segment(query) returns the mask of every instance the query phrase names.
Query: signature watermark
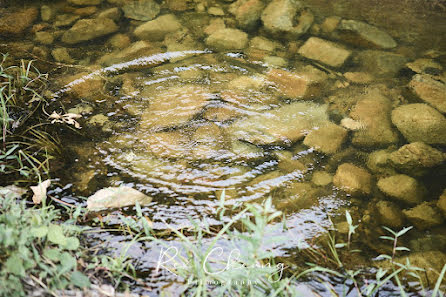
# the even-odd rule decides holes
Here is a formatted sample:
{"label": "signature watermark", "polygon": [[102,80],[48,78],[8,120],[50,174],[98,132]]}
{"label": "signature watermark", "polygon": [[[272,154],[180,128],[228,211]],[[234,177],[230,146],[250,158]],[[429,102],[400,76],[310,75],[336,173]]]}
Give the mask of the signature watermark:
{"label": "signature watermark", "polygon": [[[252,269],[259,269],[268,273],[267,278],[271,283],[280,281],[286,268],[283,263],[257,263],[249,265],[243,262],[243,256],[240,250],[237,248],[230,250],[225,250],[221,247],[213,247],[206,255],[200,264],[200,268],[210,277],[220,275],[226,272],[232,273],[238,271],[243,272]],[[155,272],[166,271],[178,277],[179,276],[179,270],[187,271],[193,265],[197,265],[197,263],[189,263],[186,257],[182,254],[180,249],[174,246],[161,249],[156,265],[156,269]],[[256,280],[228,280],[235,284],[242,285],[256,283]],[[208,284],[213,285],[217,285],[221,284],[221,280],[213,280]],[[196,259],[200,259],[198,256]]]}

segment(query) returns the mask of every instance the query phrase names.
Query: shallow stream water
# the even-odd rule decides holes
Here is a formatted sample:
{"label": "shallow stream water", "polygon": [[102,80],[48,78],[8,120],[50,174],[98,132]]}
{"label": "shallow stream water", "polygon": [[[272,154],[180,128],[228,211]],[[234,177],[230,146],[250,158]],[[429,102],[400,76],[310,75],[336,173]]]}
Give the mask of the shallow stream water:
{"label": "shallow stream water", "polygon": [[[231,218],[218,219],[216,212],[221,194],[224,189],[227,206],[260,201],[272,196],[274,208],[283,211],[287,230],[271,225],[270,235],[284,234],[289,240],[284,244],[272,247],[278,256],[298,264],[297,251],[324,234],[332,224],[346,237],[345,210],[361,225],[359,243],[364,252],[350,261],[372,266],[372,257],[388,250],[379,241],[382,224],[397,229],[414,224],[404,243],[411,248],[414,259],[424,259],[438,270],[446,260],[446,209],[444,152],[446,145],[446,43],[446,5],[444,1],[330,1],[316,0],[299,2],[290,0],[260,1],[125,1],[74,1],[47,1],[3,2],[0,17],[1,50],[20,58],[33,58],[37,67],[49,71],[52,85],[46,95],[49,100],[61,102],[65,108],[55,112],[81,114],[80,128],[68,133],[62,141],[66,150],[66,166],[57,173],[65,187],[50,193],[70,203],[86,203],[79,196],[88,197],[101,188],[124,185],[135,188],[152,197],[152,203],[142,209],[155,230],[180,229],[192,225],[190,220],[205,221],[216,228]],[[146,294],[157,295],[161,287],[174,281],[167,275],[152,275],[160,249],[159,245],[142,243],[132,246],[128,254],[138,262],[137,268],[152,291]],[[120,251],[130,238],[111,231],[89,236],[91,242],[107,241],[112,250]],[[118,217],[111,216],[105,224],[111,227],[121,223]],[[134,215],[132,208],[125,208],[124,214]]]}

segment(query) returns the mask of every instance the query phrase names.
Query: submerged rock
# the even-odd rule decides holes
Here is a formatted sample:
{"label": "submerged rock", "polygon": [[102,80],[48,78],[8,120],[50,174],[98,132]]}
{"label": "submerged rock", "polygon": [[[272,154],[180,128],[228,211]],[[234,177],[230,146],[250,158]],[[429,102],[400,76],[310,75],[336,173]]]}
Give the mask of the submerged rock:
{"label": "submerged rock", "polygon": [[339,151],[346,138],[347,134],[347,130],[330,122],[325,125],[311,131],[305,138],[303,143],[308,146],[313,148],[317,151],[321,152],[325,154],[331,154],[335,153]]}
{"label": "submerged rock", "polygon": [[141,21],[150,21],[154,19],[158,15],[160,11],[160,6],[153,0],[140,0],[136,1],[133,1],[121,7],[124,12],[125,17],[136,20]]}
{"label": "submerged rock", "polygon": [[35,41],[39,43],[49,45],[47,44],[52,44],[54,40],[53,34],[48,32],[40,31],[35,33]]}
{"label": "submerged rock", "polygon": [[117,51],[113,53],[105,55],[99,59],[98,63],[107,66],[132,60],[140,57],[145,56],[152,54],[156,51],[149,42],[145,41],[138,41],[131,44],[126,48],[122,50]]}
{"label": "submerged rock", "polygon": [[165,132],[160,132],[151,134],[143,133],[138,137],[143,143],[143,144],[148,151],[155,156],[161,158],[181,158],[189,155],[192,145],[189,139],[182,133],[178,131],[169,131]]}
{"label": "submerged rock", "polygon": [[[287,38],[296,38],[308,31],[312,24],[314,19],[313,14],[308,10],[302,10],[302,5],[299,1],[293,0],[273,0],[268,5],[263,12],[261,18],[265,28],[267,31],[276,36],[283,36]],[[301,10],[300,16],[296,19],[297,12]]]}
{"label": "submerged rock", "polygon": [[380,190],[388,196],[411,205],[415,205],[422,202],[426,192],[425,188],[420,185],[415,179],[409,176],[400,174],[399,175],[389,176],[391,177],[382,178],[378,181],[377,185]]}
{"label": "submerged rock", "polygon": [[224,28],[226,29],[220,29],[212,33],[206,40],[206,44],[211,47],[217,50],[237,50],[246,48],[248,43],[248,36],[245,32],[235,29]]}
{"label": "submerged rock", "polygon": [[444,218],[438,209],[430,203],[425,202],[413,208],[406,210],[402,210],[407,219],[418,229],[423,230],[428,229],[432,227],[440,225],[444,222]]}
{"label": "submerged rock", "polygon": [[352,140],[352,144],[362,147],[374,147],[379,146],[384,147],[398,142],[398,135],[392,126],[390,116],[392,108],[392,102],[381,94],[379,90],[371,89],[365,94],[354,107],[350,114],[351,118],[363,124],[363,129],[354,132]]}
{"label": "submerged rock", "polygon": [[134,35],[139,38],[144,40],[159,41],[163,40],[167,34],[175,32],[181,29],[182,26],[174,14],[168,14],[167,15],[163,15],[151,21],[149,21],[137,27],[134,31]]}
{"label": "submerged rock", "polygon": [[70,55],[67,49],[68,48],[54,48],[51,53],[55,61],[65,63],[74,63],[74,60]]}
{"label": "submerged rock", "polygon": [[313,173],[312,177],[311,182],[317,186],[326,186],[332,183],[333,179],[333,176],[329,173],[325,171],[317,171]]}
{"label": "submerged rock", "polygon": [[356,45],[376,48],[389,49],[393,48],[397,46],[397,44],[393,38],[387,33],[374,26],[368,24],[360,21],[352,20],[342,20],[337,27],[338,30],[342,31],[341,39],[352,44]]}
{"label": "submerged rock", "polygon": [[406,66],[413,71],[420,74],[426,73],[430,72],[439,73],[442,71],[443,67],[432,59],[421,58],[411,62],[407,63]]}
{"label": "submerged rock", "polygon": [[407,58],[402,55],[395,53],[383,51],[375,50],[365,50],[358,53],[354,59],[360,66],[362,70],[372,74],[378,77],[384,76],[389,77],[395,76],[405,65]]}
{"label": "submerged rock", "polygon": [[393,167],[392,168],[389,161],[390,151],[388,150],[378,150],[371,153],[370,152],[367,162],[367,166],[370,171],[378,175],[386,175],[384,176],[392,175],[396,175],[397,173]]}
{"label": "submerged rock", "polygon": [[99,18],[95,19],[84,19],[80,20],[74,24],[72,28],[71,28],[63,34],[61,40],[65,43],[70,44],[74,44],[79,43],[84,41],[88,41],[99,37],[104,36],[117,31],[118,27],[113,20],[105,18]]}
{"label": "submerged rock", "polygon": [[293,172],[297,170],[302,172],[306,172],[308,169],[306,165],[305,167],[305,164],[299,160],[293,158],[293,153],[292,153],[288,151],[278,151],[274,153],[279,162],[278,167],[281,171],[288,173]]}
{"label": "submerged rock", "polygon": [[393,123],[409,142],[424,142],[428,144],[435,144],[446,145],[446,118],[439,112],[426,104],[406,104],[393,109],[391,118]]}
{"label": "submerged rock", "polygon": [[[440,251],[424,251],[422,252],[412,252],[407,256],[395,258],[394,262],[406,265],[408,260],[412,266],[421,268],[425,270],[418,273],[424,286],[427,287],[427,286],[436,284],[439,275],[443,267],[446,262],[446,254]],[[389,268],[393,265],[388,261],[386,267]],[[419,281],[418,279],[415,279],[411,276],[409,276],[412,280]],[[400,267],[399,265],[394,267]]]}
{"label": "submerged rock", "polygon": [[87,209],[91,211],[98,211],[106,209],[110,209],[126,207],[135,205],[137,202],[141,205],[146,205],[151,202],[152,198],[144,194],[139,191],[132,188],[125,186],[120,187],[110,187],[102,189],[98,191],[87,199]]}
{"label": "submerged rock", "polygon": [[376,211],[379,217],[379,220],[382,225],[388,227],[397,228],[401,228],[404,224],[405,219],[403,214],[401,210],[397,205],[391,202],[387,201],[380,201],[376,203]]}
{"label": "submerged rock", "polygon": [[302,71],[298,72],[293,72],[285,70],[277,69],[271,69],[267,74],[267,79],[272,82],[277,86],[279,92],[286,97],[291,99],[310,98],[316,96],[320,91],[320,84],[326,79],[326,75],[317,73],[314,71],[310,71],[312,70],[307,68]]}
{"label": "submerged rock", "polygon": [[231,134],[237,138],[255,144],[261,145],[276,144],[289,145],[303,138],[307,132],[318,126],[325,124],[329,120],[326,111],[326,106],[308,102],[296,102],[291,104],[285,105],[277,109],[257,114],[235,122],[229,129]]}
{"label": "submerged rock", "polygon": [[27,8],[29,9],[24,9],[17,12],[7,13],[1,12],[2,16],[0,16],[0,35],[13,34],[18,34],[22,33],[26,29],[35,21],[38,15],[38,10],[35,8]]}
{"label": "submerged rock", "polygon": [[400,171],[414,176],[421,176],[427,173],[431,168],[436,166],[441,165],[446,158],[445,154],[438,150],[422,142],[415,142],[403,146],[399,149],[389,155],[389,160],[394,167]]}
{"label": "submerged rock", "polygon": [[191,85],[185,85],[185,86],[169,88],[166,91],[156,95],[150,100],[150,105],[142,114],[140,125],[142,129],[151,129],[177,126],[185,123],[193,118],[208,102],[212,97],[208,90],[199,86]]}
{"label": "submerged rock", "polygon": [[437,201],[437,206],[442,212],[444,217],[446,218],[446,189],[445,189],[439,198],[438,203]]}
{"label": "submerged rock", "polygon": [[99,5],[102,1],[103,0],[68,0],[68,3],[81,6]]}
{"label": "submerged rock", "polygon": [[344,163],[339,166],[333,179],[333,184],[337,187],[352,195],[368,195],[371,193],[372,183],[372,175],[368,171],[364,169],[349,163]]}
{"label": "submerged rock", "polygon": [[414,76],[409,84],[409,86],[418,97],[438,110],[443,113],[446,113],[446,83],[433,79],[430,75],[422,74],[418,74]]}
{"label": "submerged rock", "polygon": [[333,67],[341,67],[351,54],[351,52],[343,47],[333,42],[325,40],[315,37],[310,37],[305,43],[298,51],[299,54],[309,59],[315,60],[323,63]]}
{"label": "submerged rock", "polygon": [[260,20],[260,17],[265,6],[265,4],[260,0],[238,0],[230,5],[229,11],[234,15],[239,27],[243,29],[249,30],[254,29]]}

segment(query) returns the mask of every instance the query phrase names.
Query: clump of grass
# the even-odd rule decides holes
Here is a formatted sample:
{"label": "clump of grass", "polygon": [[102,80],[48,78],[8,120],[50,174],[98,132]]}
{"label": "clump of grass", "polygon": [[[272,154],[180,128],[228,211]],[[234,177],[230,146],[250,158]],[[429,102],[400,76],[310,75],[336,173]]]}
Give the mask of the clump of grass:
{"label": "clump of grass", "polygon": [[43,109],[46,102],[42,94],[47,89],[47,75],[41,73],[32,65],[32,61],[26,62],[22,60],[18,66],[4,66],[9,56],[3,55],[0,64],[0,127],[1,131],[0,150],[0,173],[6,177],[1,182],[5,184],[19,180],[34,181],[44,175],[49,176],[49,163],[53,156],[60,154],[60,142],[49,130]]}

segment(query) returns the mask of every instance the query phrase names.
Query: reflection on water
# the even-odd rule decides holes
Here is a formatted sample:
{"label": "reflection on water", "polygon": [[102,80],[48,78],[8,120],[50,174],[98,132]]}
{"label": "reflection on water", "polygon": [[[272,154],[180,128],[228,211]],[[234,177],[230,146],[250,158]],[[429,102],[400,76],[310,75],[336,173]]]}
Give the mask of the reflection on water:
{"label": "reflection on water", "polygon": [[[347,208],[362,225],[363,245],[372,254],[383,252],[376,240],[383,224],[394,228],[415,225],[406,242],[414,252],[446,251],[444,216],[446,212],[444,152],[446,144],[446,86],[444,30],[446,25],[443,1],[403,1],[334,1],[314,0],[303,3],[289,0],[187,1],[129,1],[125,0],[52,2],[45,5],[8,6],[0,15],[1,49],[22,58],[34,58],[40,68],[50,71],[54,81],[48,99],[62,102],[67,112],[83,115],[81,137],[67,134],[66,147],[75,155],[68,161],[70,173],[60,172],[64,182],[73,184],[73,195],[90,195],[100,188],[125,184],[136,188],[154,197],[152,204],[143,211],[152,219],[154,229],[166,229],[165,220],[177,229],[191,224],[187,217],[206,221],[215,226],[223,223],[215,218],[218,197],[225,188],[228,206],[272,196],[275,207],[286,213],[288,245],[274,248],[280,256],[289,256],[289,250],[305,246],[305,241],[319,236],[331,217],[340,231],[345,224],[341,215]],[[141,270],[150,270],[155,247],[146,246],[132,256],[142,259]],[[118,247],[123,238],[105,235]],[[120,221],[111,219],[110,226]],[[429,263],[435,267],[443,263]]]}

